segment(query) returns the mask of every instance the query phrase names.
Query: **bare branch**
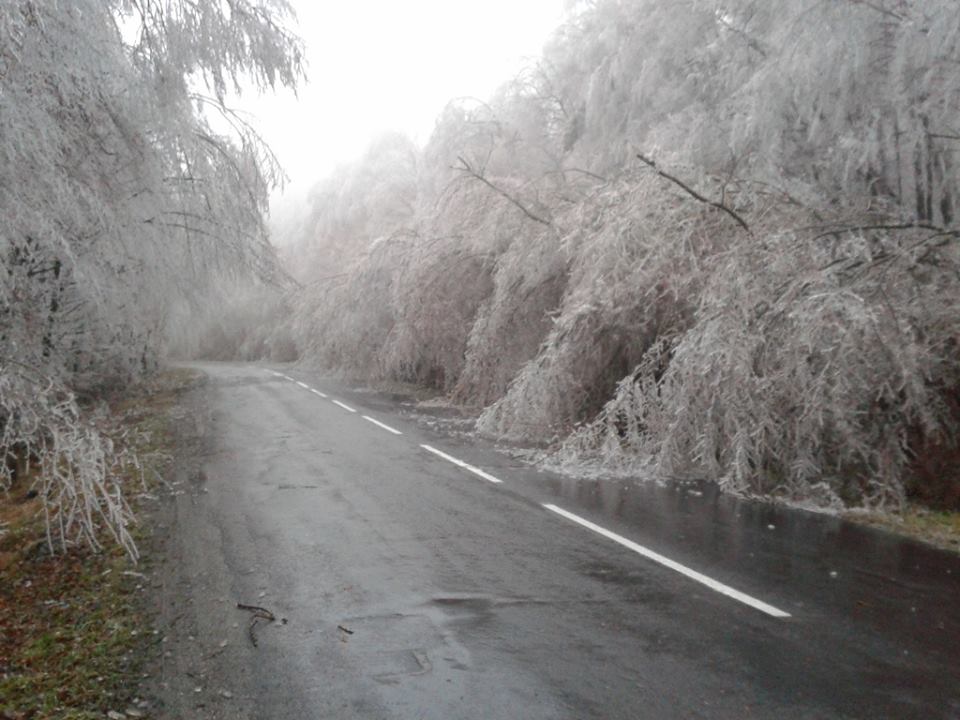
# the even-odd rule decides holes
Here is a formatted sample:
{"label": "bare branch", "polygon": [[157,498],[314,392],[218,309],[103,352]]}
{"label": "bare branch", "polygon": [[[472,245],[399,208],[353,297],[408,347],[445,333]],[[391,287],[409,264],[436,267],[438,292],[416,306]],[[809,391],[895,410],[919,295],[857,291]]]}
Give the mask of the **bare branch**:
{"label": "bare branch", "polygon": [[768,52],[758,40],[741,28],[736,26],[724,18],[722,14],[718,14],[718,21],[726,29],[742,38],[749,48],[761,55],[764,59],[768,57]]}
{"label": "bare branch", "polygon": [[941,235],[950,235],[955,236],[960,235],[960,230],[949,230],[925,223],[906,223],[902,224],[892,224],[858,225],[838,228],[821,233],[812,238],[812,242],[826,237],[868,231],[874,231],[878,230],[885,231],[918,229],[934,231]]}
{"label": "bare branch", "polygon": [[560,174],[565,175],[568,173],[578,173],[592,178],[604,183],[608,182],[608,178],[581,168],[571,167],[569,168],[562,168],[558,170],[545,173],[547,175],[553,175]]}
{"label": "bare branch", "polygon": [[724,212],[736,221],[746,232],[751,233],[750,228],[740,215],[724,204],[713,201],[700,194],[688,185],[674,176],[667,173],[660,169],[654,161],[637,152],[637,157],[643,162],[650,167],[660,176],[676,184],[697,200]]}
{"label": "bare branch", "polygon": [[551,222],[533,213],[523,204],[513,196],[501,188],[491,182],[482,174],[474,169],[462,156],[458,156],[459,166],[452,168],[458,170],[475,179],[481,182],[519,209],[530,219],[546,226],[552,226]]}
{"label": "bare branch", "polygon": [[862,5],[882,14],[895,19],[896,20],[902,22],[905,18],[904,16],[868,0],[849,0],[854,4]]}

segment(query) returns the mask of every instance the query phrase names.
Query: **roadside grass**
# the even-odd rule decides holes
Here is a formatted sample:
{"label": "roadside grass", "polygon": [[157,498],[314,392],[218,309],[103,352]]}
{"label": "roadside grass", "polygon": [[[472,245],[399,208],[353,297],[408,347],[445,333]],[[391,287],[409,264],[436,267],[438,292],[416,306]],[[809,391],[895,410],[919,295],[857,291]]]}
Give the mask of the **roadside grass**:
{"label": "roadside grass", "polygon": [[[74,547],[64,554],[51,556],[47,547],[40,500],[30,494],[28,477],[0,496],[0,648],[0,719],[5,720],[102,720],[110,712],[133,717],[148,717],[148,710],[138,706],[135,694],[150,646],[159,641],[150,628],[142,595],[150,590],[146,573],[151,558],[143,558],[137,567],[119,547],[111,546],[98,554],[85,547]],[[126,495],[140,517],[160,489],[174,456],[176,409],[180,396],[199,380],[191,371],[171,370],[159,374],[110,404],[112,424],[108,431],[139,459],[140,470],[122,478]],[[149,527],[141,522],[131,532],[142,548],[151,535]]]}
{"label": "roadside grass", "polygon": [[887,513],[863,511],[852,511],[844,514],[847,519],[925,542],[945,550],[960,553],[960,512],[948,512],[931,510],[918,505],[909,505],[900,513]]}

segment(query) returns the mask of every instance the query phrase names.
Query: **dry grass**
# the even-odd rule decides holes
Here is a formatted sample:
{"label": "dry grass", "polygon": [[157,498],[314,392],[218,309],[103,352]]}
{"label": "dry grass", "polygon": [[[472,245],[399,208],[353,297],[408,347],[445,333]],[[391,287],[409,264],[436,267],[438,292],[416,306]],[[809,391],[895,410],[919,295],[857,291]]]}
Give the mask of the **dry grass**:
{"label": "dry grass", "polygon": [[[104,717],[109,710],[122,712],[134,702],[143,660],[155,637],[149,630],[141,595],[149,590],[145,573],[148,557],[136,568],[122,548],[114,544],[98,554],[86,546],[75,546],[55,557],[48,552],[40,499],[28,495],[23,481],[0,498],[0,596],[0,718],[85,720]],[[175,451],[171,417],[181,394],[196,382],[195,374],[176,369],[163,373],[112,404],[111,416],[116,422],[115,434],[139,459],[147,487],[136,472],[121,480],[135,510],[140,510],[157,489]],[[138,524],[132,533],[140,541],[149,536],[150,528]]]}

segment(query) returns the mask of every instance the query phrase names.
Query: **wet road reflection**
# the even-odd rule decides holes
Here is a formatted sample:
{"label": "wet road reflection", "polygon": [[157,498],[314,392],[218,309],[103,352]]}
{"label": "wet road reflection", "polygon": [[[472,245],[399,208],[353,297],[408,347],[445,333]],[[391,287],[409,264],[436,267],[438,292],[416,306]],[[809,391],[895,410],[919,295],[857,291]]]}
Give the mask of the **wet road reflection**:
{"label": "wet road reflection", "polygon": [[960,556],[835,517],[729,496],[708,482],[666,483],[589,480],[538,473],[531,479],[559,502],[586,509],[630,526],[636,539],[704,566],[735,569],[758,579],[788,599],[801,598],[803,605],[828,605],[871,627],[907,637],[955,663],[955,649],[960,646],[960,617],[954,601],[960,596]]}

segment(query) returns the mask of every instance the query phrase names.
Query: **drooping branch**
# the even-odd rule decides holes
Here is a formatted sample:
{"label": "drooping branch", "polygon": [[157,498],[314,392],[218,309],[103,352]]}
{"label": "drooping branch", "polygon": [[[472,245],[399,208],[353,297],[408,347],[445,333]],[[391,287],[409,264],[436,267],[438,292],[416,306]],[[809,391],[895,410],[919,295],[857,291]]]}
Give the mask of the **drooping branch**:
{"label": "drooping branch", "polygon": [[769,53],[759,40],[751,35],[745,30],[735,25],[718,12],[718,21],[724,28],[742,38],[749,48],[760,54],[762,58],[766,59]]}
{"label": "drooping branch", "polygon": [[594,179],[600,182],[605,183],[609,182],[607,178],[585,169],[573,167],[568,167],[566,168],[562,168],[558,170],[545,173],[545,175],[555,175],[559,174],[564,176],[569,173],[578,173]]}
{"label": "drooping branch", "polygon": [[458,156],[459,165],[454,168],[479,181],[507,200],[512,204],[519,209],[530,219],[546,226],[552,226],[551,222],[535,214],[516,198],[501,188],[489,181],[484,175],[473,168],[468,161],[461,156]]}
{"label": "drooping branch", "polygon": [[852,4],[856,4],[865,6],[881,14],[892,18],[901,22],[905,20],[905,16],[884,7],[874,2],[870,2],[869,0],[851,0]]}
{"label": "drooping branch", "polygon": [[741,226],[747,233],[751,233],[750,228],[741,216],[725,204],[713,201],[707,198],[676,177],[660,169],[653,160],[648,158],[638,152],[636,157],[650,167],[660,176],[676,184],[690,195],[699,201],[722,211],[727,214]]}
{"label": "drooping branch", "polygon": [[829,236],[839,237],[839,235],[869,231],[892,231],[916,229],[933,231],[941,235],[947,235],[956,236],[960,231],[943,228],[927,223],[900,223],[894,224],[854,225],[845,227],[841,227],[820,233],[812,238],[813,242]]}

